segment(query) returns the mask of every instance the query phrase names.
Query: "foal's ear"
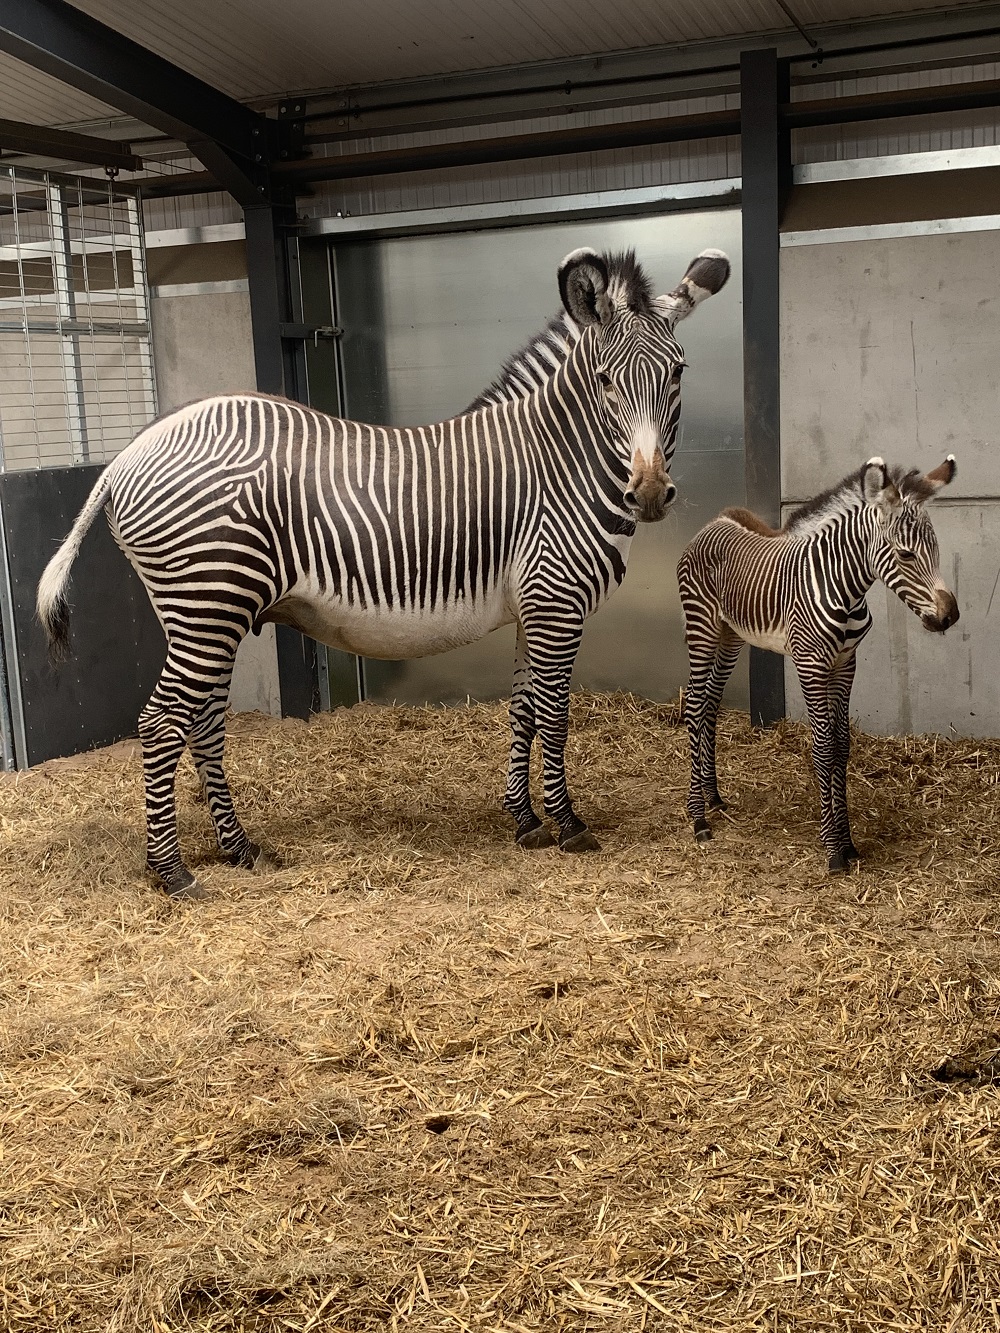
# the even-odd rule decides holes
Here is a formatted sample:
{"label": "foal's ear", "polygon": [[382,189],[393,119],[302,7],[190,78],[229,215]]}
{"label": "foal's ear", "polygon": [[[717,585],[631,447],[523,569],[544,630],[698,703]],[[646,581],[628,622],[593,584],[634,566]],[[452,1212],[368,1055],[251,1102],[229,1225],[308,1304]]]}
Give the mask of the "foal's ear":
{"label": "foal's ear", "polygon": [[890,512],[900,509],[902,501],[898,490],[891,480],[883,459],[877,456],[868,460],[862,470],[862,486],[865,502],[870,505],[876,506],[885,512]]}
{"label": "foal's ear", "polygon": [[724,286],[730,276],[731,266],[727,256],[721,250],[709,249],[699,254],[690,264],[679,284],[671,293],[654,298],[654,307],[672,328],[681,320],[687,317],[702,301],[715,294]]}
{"label": "foal's ear", "polygon": [[932,498],[944,486],[950,483],[956,475],[957,467],[954,455],[949,454],[943,463],[923,477],[923,484],[930,491],[925,498]]}
{"label": "foal's ear", "polygon": [[612,313],[612,304],[608,295],[609,272],[602,256],[588,247],[572,252],[563,259],[558,270],[559,291],[564,307],[573,320],[582,327],[589,325],[607,323]]}

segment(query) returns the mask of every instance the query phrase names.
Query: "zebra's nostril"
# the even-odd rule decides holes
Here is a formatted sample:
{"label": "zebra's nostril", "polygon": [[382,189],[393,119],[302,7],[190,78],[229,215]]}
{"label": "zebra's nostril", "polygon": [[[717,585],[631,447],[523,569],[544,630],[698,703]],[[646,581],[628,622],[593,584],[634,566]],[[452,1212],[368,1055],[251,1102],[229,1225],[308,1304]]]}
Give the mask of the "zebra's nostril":
{"label": "zebra's nostril", "polygon": [[665,503],[669,505],[673,502],[677,494],[677,488],[672,482],[666,487],[665,494]]}
{"label": "zebra's nostril", "polygon": [[634,490],[630,488],[625,492],[624,497],[625,504],[630,507],[638,507],[638,502],[636,494]]}

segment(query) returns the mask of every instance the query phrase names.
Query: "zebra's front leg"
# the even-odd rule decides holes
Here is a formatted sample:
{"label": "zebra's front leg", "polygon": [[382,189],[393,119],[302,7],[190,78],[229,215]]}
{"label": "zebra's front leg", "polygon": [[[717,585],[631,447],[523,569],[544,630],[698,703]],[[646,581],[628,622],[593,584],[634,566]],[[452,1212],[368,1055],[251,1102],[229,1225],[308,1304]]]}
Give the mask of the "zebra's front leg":
{"label": "zebra's front leg", "polygon": [[[716,626],[699,625],[699,633],[692,632],[692,618],[688,616],[688,633],[689,679],[684,698],[684,718],[688,733],[690,757],[690,782],[687,803],[688,814],[692,821],[696,839],[701,842],[711,839],[712,833],[706,817],[706,789],[703,775],[705,768],[704,756],[708,742],[709,688],[713,670],[717,645]],[[710,763],[710,771],[714,773],[714,753]]]}
{"label": "zebra's front leg", "polygon": [[248,837],[237,816],[223,766],[225,738],[225,714],[232,671],[231,667],[213,693],[191,731],[188,741],[206,797],[220,850],[234,866],[264,872],[277,868],[277,860]]}
{"label": "zebra's front leg", "polygon": [[798,672],[812,732],[812,756],[814,771],[819,785],[821,809],[821,838],[829,856],[829,869],[832,874],[849,869],[849,861],[841,841],[842,833],[834,797],[834,785],[837,755],[834,721],[830,704],[831,688],[831,669],[826,663],[802,662],[796,660],[795,664]]}
{"label": "zebra's front leg", "polygon": [[532,745],[537,732],[530,660],[523,627],[518,623],[512,693],[509,717],[512,734],[504,807],[517,822],[516,843],[524,849],[531,850],[553,846],[555,841],[533,808],[530,792],[530,761]]}
{"label": "zebra's front leg", "polygon": [[565,851],[580,852],[600,849],[599,842],[574,812],[568,790],[565,772],[565,748],[568,732],[569,702],[571,676],[582,635],[582,620],[574,613],[561,620],[550,611],[544,621],[525,623],[525,633],[531,668],[535,718],[543,749],[544,811],[560,825],[559,847]]}
{"label": "zebra's front leg", "polygon": [[851,835],[847,794],[847,774],[850,752],[850,697],[856,670],[856,655],[852,652],[849,658],[835,666],[832,674],[830,688],[830,704],[832,723],[834,731],[835,763],[833,781],[833,799],[838,838],[842,852],[848,862],[860,859]]}

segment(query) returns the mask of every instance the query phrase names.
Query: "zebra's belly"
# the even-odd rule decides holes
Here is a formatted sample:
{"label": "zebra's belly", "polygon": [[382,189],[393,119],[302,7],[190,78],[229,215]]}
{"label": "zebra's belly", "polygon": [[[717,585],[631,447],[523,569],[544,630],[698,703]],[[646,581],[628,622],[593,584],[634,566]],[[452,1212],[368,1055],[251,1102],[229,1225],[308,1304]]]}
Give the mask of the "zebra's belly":
{"label": "zebra's belly", "polygon": [[415,658],[437,654],[477,641],[499,626],[512,623],[515,617],[502,592],[498,592],[475,602],[462,601],[428,610],[409,608],[363,608],[341,600],[300,594],[286,597],[261,618],[290,624],[328,646],[368,657],[392,660]]}
{"label": "zebra's belly", "polygon": [[727,619],[726,623],[746,642],[752,646],[788,656],[790,652],[785,630],[771,630],[765,631],[749,630],[732,620]]}

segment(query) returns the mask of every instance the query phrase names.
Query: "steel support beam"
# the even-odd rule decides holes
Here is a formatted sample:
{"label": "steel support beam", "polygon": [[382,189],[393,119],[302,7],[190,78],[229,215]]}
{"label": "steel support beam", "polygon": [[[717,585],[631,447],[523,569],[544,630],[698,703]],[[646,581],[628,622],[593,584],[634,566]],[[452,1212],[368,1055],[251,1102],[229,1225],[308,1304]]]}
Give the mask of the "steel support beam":
{"label": "steel support beam", "polygon": [[276,124],[62,0],[5,0],[0,7],[0,50],[184,142],[219,182],[243,204],[258,203],[268,198],[267,165],[275,145]]}
{"label": "steel support beam", "polygon": [[[741,58],[742,160],[742,221],[744,304],[744,419],[747,505],[774,527],[780,523],[779,224],[783,205],[792,181],[789,133],[780,121],[779,106],[788,101],[789,76],[787,63],[779,61],[776,49],[745,51]],[[751,647],[750,664],[750,710],[753,725],[769,726],[785,715],[784,664],[781,656]]]}
{"label": "steel support beam", "polygon": [[118,140],[108,139],[3,119],[0,123],[0,148],[6,151],[57,159],[71,162],[92,164],[132,172],[142,171],[142,159],[131,152],[129,144]]}
{"label": "steel support beam", "polygon": [[[287,238],[287,224],[295,219],[293,211],[261,206],[244,209],[251,324],[258,391],[301,400],[307,399],[307,386],[303,381],[301,339],[282,338],[282,330],[303,321],[298,284],[296,242]],[[306,718],[319,707],[319,692],[317,644],[285,625],[276,625],[276,643],[281,715]]]}

